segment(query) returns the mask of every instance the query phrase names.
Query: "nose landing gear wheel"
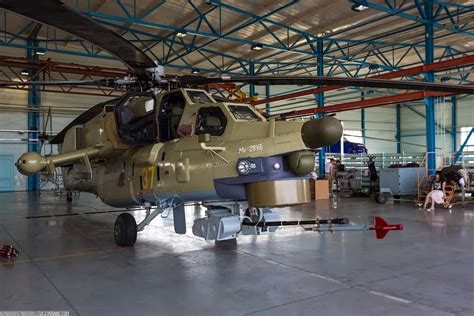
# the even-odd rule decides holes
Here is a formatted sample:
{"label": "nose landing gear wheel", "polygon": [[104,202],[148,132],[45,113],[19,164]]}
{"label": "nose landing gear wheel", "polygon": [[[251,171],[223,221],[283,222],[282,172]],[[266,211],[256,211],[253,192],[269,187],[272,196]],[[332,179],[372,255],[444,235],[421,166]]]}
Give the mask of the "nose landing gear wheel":
{"label": "nose landing gear wheel", "polygon": [[114,236],[116,244],[120,246],[132,246],[135,244],[137,236],[137,227],[136,222],[133,216],[127,213],[121,213],[117,218],[115,222],[114,229]]}

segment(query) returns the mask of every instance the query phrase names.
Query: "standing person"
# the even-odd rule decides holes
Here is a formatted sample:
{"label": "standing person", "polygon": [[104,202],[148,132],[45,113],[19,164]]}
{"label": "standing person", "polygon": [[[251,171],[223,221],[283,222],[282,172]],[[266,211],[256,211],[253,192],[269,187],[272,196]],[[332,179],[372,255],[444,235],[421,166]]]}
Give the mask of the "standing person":
{"label": "standing person", "polygon": [[[445,195],[444,189],[445,185],[445,181],[442,181],[441,176],[439,172],[437,172],[431,186],[431,190],[426,197],[424,207],[425,210],[430,211],[434,211],[435,207],[435,204],[440,204],[444,203]],[[428,209],[427,210],[427,206],[430,202],[432,206]]]}
{"label": "standing person", "polygon": [[336,168],[336,171],[345,171],[345,167],[343,164],[342,165],[340,160],[336,160],[335,164]]}
{"label": "standing person", "polygon": [[336,186],[336,192],[339,192],[339,181],[338,172],[343,171],[344,171],[344,165],[342,165],[340,160],[336,160],[333,169],[333,176],[332,176],[335,182]]}
{"label": "standing person", "polygon": [[331,158],[327,164],[326,162],[325,169],[325,174],[328,175],[330,174],[331,168],[333,163],[335,162],[334,158]]}
{"label": "standing person", "polygon": [[367,164],[368,168],[368,172],[370,181],[369,194],[370,195],[375,192],[376,192],[376,183],[378,179],[377,170],[375,164],[375,156],[369,156],[368,158],[369,160]]}
{"label": "standing person", "polygon": [[331,158],[329,162],[326,166],[326,171],[325,169],[326,174],[329,184],[329,191],[330,195],[332,193],[332,189],[334,178],[335,160],[334,158]]}
{"label": "standing person", "polygon": [[469,176],[469,172],[467,169],[463,168],[463,169],[458,170],[458,174],[463,178],[458,181],[460,182],[458,182],[461,187],[462,188],[467,187],[469,190],[470,185]]}

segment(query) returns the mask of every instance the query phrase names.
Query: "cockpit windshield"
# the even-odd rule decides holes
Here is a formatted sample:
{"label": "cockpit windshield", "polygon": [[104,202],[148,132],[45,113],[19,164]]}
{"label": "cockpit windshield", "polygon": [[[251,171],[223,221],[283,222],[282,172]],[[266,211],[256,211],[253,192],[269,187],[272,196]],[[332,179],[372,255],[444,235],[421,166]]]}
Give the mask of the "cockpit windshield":
{"label": "cockpit windshield", "polygon": [[157,139],[157,128],[155,115],[155,99],[153,93],[130,93],[123,97],[119,104],[116,105],[115,109],[115,113],[118,130],[118,133],[123,143],[133,145],[154,143]]}
{"label": "cockpit windshield", "polygon": [[154,112],[154,97],[147,95],[143,96],[141,95],[135,95],[137,96],[132,96],[125,100],[125,102],[121,104],[122,108],[121,114],[123,123],[128,123],[137,121],[146,116]]}
{"label": "cockpit windshield", "polygon": [[262,121],[262,120],[249,106],[243,105],[229,105],[228,107],[231,112],[233,115],[237,120],[256,121]]}
{"label": "cockpit windshield", "polygon": [[202,104],[215,103],[204,91],[194,90],[186,90],[186,92],[191,100],[194,104]]}

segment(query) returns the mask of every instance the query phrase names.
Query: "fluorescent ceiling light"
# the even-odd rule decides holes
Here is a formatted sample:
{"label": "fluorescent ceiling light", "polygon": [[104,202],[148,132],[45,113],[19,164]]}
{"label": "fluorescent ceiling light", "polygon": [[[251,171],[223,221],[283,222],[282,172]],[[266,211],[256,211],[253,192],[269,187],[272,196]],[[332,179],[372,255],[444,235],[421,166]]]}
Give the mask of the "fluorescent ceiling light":
{"label": "fluorescent ceiling light", "polygon": [[178,31],[176,34],[177,37],[182,38],[186,36],[187,34],[187,32],[185,31]]}
{"label": "fluorescent ceiling light", "polygon": [[251,49],[257,51],[259,51],[263,49],[263,45],[259,43],[258,43],[251,45]]}
{"label": "fluorescent ceiling light", "polygon": [[356,3],[351,6],[351,10],[356,12],[360,12],[364,10],[368,9],[368,7],[364,5],[359,3]]}

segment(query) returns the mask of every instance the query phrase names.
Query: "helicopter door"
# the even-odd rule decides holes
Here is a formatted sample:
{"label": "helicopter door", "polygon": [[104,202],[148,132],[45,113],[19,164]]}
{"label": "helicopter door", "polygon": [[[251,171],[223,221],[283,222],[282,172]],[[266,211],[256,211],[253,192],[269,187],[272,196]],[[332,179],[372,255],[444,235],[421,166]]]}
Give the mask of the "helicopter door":
{"label": "helicopter door", "polygon": [[160,141],[164,142],[172,140],[177,138],[177,130],[183,114],[186,102],[184,97],[181,91],[176,91],[165,94],[162,98],[160,105],[160,109],[158,117],[159,123],[159,135]]}
{"label": "helicopter door", "polygon": [[115,108],[115,115],[118,129],[118,133],[123,143],[131,145],[139,145],[155,143],[157,140],[157,127],[155,113],[155,98],[153,93],[142,93],[130,93],[124,96]]}

